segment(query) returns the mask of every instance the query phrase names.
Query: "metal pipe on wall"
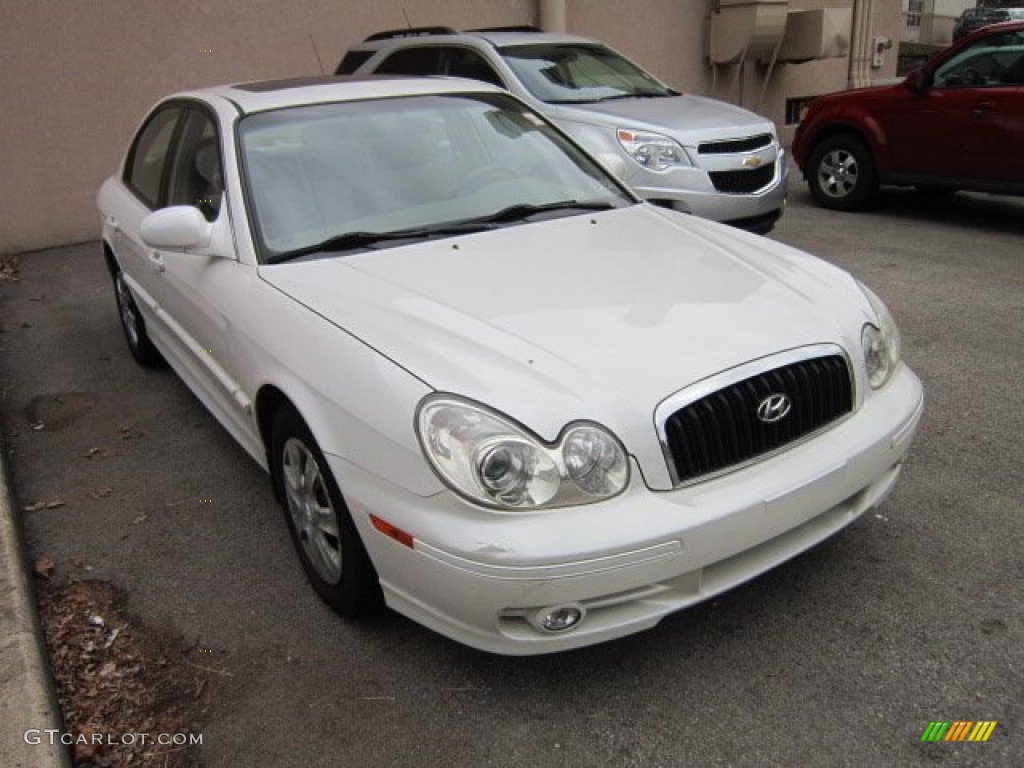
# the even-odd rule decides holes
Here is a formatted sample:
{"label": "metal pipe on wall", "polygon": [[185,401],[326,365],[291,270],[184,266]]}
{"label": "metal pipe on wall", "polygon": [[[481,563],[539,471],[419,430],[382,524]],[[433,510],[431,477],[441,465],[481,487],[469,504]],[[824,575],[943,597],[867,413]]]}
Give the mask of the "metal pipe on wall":
{"label": "metal pipe on wall", "polygon": [[850,59],[848,79],[848,88],[854,88],[867,87],[871,82],[870,66],[873,52],[871,35],[874,0],[853,0],[853,16],[851,34]]}
{"label": "metal pipe on wall", "polygon": [[566,26],[566,0],[539,0],[539,6],[540,28],[546,32],[550,32],[563,33],[567,31]]}

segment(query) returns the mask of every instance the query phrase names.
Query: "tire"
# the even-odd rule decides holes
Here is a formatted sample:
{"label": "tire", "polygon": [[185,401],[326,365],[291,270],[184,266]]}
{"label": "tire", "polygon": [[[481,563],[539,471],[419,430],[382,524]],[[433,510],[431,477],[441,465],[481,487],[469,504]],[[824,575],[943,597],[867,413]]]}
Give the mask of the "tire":
{"label": "tire", "polygon": [[139,364],[146,368],[161,367],[164,363],[163,358],[148,337],[144,320],[125,280],[121,268],[117,266],[113,276],[115,297],[117,304],[120,322],[125,338],[132,355]]}
{"label": "tire", "polygon": [[284,405],[275,417],[271,443],[271,470],[276,493],[281,503],[292,540],[307,578],[319,597],[341,615],[352,617],[368,616],[377,613],[384,604],[377,574],[357,532],[339,488],[322,453],[305,423],[292,407]]}
{"label": "tire", "polygon": [[835,135],[823,139],[816,147],[811,156],[808,166],[808,182],[810,190],[817,203],[823,207],[838,210],[851,211],[866,208],[878,189],[877,175],[871,153],[863,141],[853,135]]}

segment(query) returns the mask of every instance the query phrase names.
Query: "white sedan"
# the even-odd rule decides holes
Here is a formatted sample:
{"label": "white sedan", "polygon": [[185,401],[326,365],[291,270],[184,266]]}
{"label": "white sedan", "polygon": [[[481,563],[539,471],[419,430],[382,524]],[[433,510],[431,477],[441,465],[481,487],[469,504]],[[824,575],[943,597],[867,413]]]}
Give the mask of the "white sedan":
{"label": "white sedan", "polygon": [[885,497],[896,481],[921,417],[922,387],[900,356],[900,334],[881,300],[849,275],[813,257],[734,229],[641,203],[557,129],[509,95],[484,84],[442,79],[315,79],[225,86],[171,96],[157,105],[139,127],[120,170],[99,191],[103,247],[128,345],[140,364],[168,363],[272,478],[305,572],[318,595],[344,615],[357,616],[387,606],[461,643],[501,654],[535,654],[583,646],[653,627],[661,618],[752,578],[840,530]]}

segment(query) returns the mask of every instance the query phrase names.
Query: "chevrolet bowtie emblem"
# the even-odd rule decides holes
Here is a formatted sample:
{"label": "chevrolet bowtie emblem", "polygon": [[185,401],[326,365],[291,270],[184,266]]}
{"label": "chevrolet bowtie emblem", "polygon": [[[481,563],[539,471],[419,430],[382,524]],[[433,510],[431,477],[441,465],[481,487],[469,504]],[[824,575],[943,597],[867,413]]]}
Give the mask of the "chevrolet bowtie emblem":
{"label": "chevrolet bowtie emblem", "polygon": [[742,161],[742,166],[746,168],[756,168],[762,165],[763,161],[761,157],[755,155],[746,157]]}

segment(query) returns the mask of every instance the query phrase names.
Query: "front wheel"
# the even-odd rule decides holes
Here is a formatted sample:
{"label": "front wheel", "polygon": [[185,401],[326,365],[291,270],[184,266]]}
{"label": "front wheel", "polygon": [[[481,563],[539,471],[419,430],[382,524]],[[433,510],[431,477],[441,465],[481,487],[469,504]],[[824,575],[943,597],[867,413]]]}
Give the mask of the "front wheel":
{"label": "front wheel", "polygon": [[808,167],[808,183],[812,194],[818,204],[827,208],[850,211],[865,208],[877,190],[878,184],[874,163],[868,148],[859,138],[848,135],[838,135],[823,139],[812,153]]}
{"label": "front wheel", "polygon": [[163,359],[147,335],[145,323],[132,294],[124,278],[123,272],[118,266],[113,278],[115,295],[122,329],[129,348],[133,356],[139,364],[145,367],[157,367],[163,363]]}
{"label": "front wheel", "polygon": [[277,414],[272,431],[271,466],[275,488],[281,501],[291,536],[306,575],[317,594],[339,614],[355,617],[372,614],[382,606],[383,600],[377,575],[347,509],[340,491],[323,455],[305,423],[293,409],[286,407]]}

